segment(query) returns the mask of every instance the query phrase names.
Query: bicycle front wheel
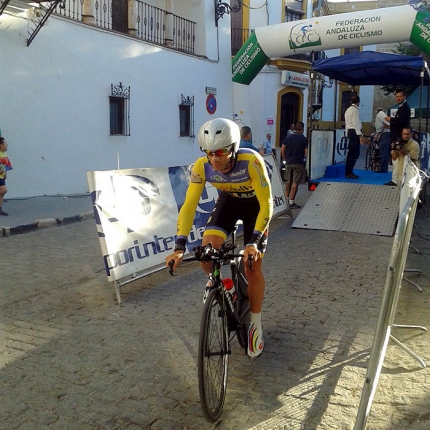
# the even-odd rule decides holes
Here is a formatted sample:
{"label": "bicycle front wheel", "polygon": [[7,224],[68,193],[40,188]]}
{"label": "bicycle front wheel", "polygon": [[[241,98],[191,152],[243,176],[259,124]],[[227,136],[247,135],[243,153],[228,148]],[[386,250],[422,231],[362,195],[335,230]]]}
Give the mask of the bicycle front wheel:
{"label": "bicycle front wheel", "polygon": [[228,340],[228,334],[227,317],[221,302],[222,298],[218,289],[214,289],[210,293],[204,306],[201,322],[199,339],[198,372],[199,390],[202,409],[207,419],[214,422],[218,420],[222,412],[226,391],[228,368],[229,345]]}

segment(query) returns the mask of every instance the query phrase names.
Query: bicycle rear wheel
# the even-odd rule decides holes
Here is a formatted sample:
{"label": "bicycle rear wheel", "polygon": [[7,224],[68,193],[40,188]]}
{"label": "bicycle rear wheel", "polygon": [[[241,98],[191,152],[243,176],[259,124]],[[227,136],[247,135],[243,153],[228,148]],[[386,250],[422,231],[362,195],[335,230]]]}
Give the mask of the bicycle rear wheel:
{"label": "bicycle rear wheel", "polygon": [[226,313],[222,307],[220,291],[214,288],[210,293],[204,306],[201,322],[199,340],[198,371],[199,391],[202,409],[207,419],[214,422],[218,420],[222,412],[226,391],[229,352],[227,318]]}

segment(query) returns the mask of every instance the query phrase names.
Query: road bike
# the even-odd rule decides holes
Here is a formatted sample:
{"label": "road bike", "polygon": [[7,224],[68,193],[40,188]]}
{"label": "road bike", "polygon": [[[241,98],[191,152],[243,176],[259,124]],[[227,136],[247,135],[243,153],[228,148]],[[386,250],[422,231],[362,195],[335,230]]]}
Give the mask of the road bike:
{"label": "road bike", "polygon": [[[194,256],[186,258],[182,261],[189,261],[212,262],[209,278],[213,285],[206,299],[201,318],[198,352],[198,373],[199,391],[202,409],[208,421],[216,422],[221,415],[226,395],[229,355],[231,354],[231,342],[236,336],[240,346],[246,350],[247,345],[249,305],[248,292],[248,285],[244,272],[243,252],[234,252],[237,247],[235,241],[237,225],[232,235],[231,243],[226,243],[219,249],[213,248],[211,244],[194,248]],[[224,286],[221,271],[222,265],[230,265],[231,274],[236,296],[234,300]],[[173,265],[170,261],[170,272],[173,276]],[[251,268],[252,264],[252,258],[247,261]]]}

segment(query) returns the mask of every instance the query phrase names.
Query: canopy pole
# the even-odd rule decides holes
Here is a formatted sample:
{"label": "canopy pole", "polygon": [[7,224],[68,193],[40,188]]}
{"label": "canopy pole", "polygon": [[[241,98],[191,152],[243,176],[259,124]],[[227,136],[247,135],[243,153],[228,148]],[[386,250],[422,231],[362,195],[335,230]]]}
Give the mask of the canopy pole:
{"label": "canopy pole", "polygon": [[[313,111],[314,83],[315,72],[314,72],[313,68],[312,68],[310,72],[310,83],[308,97],[308,130],[309,128],[308,136],[308,140],[310,137],[311,131],[313,128]],[[312,51],[311,56],[311,63],[313,67],[314,62],[314,51]]]}
{"label": "canopy pole", "polygon": [[426,133],[428,133],[429,115],[428,116],[429,108],[429,101],[430,103],[429,97],[430,95],[429,86],[427,86],[427,95],[426,112]]}
{"label": "canopy pole", "polygon": [[335,78],[334,83],[334,95],[333,118],[333,130],[336,130],[337,114],[337,104],[338,92],[337,81]]}
{"label": "canopy pole", "polygon": [[421,129],[422,111],[422,100],[423,94],[424,76],[424,68],[420,73],[421,82],[420,89],[420,110],[419,121],[419,125],[418,129],[421,133]]}

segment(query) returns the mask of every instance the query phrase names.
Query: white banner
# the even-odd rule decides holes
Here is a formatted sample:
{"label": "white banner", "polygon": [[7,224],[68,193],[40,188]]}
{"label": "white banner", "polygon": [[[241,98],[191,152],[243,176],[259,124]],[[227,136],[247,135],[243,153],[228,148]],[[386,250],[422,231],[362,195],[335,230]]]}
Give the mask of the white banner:
{"label": "white banner", "polygon": [[348,148],[348,141],[344,129],[339,129],[341,130],[335,130],[335,137],[334,160],[334,164],[336,164],[345,163],[346,161],[347,152]]}
{"label": "white banner", "polygon": [[326,166],[332,165],[333,151],[333,132],[331,131],[312,130],[310,149],[310,160],[311,164],[310,171],[310,181],[324,177]]}
{"label": "white banner", "polygon": [[[173,250],[175,241],[177,216],[184,201],[189,182],[191,166],[178,166],[165,168],[134,169],[88,172],[87,177],[91,194],[104,265],[108,281],[115,281],[130,275],[141,272],[164,262],[165,256]],[[217,189],[208,183],[198,205],[193,225],[187,243],[188,251],[200,244],[206,223],[218,196]],[[275,215],[287,209],[285,196],[278,168],[272,154],[263,157],[271,179]]]}
{"label": "white banner", "polygon": [[399,216],[406,206],[407,202],[410,197],[416,198],[420,192],[422,180],[418,169],[415,165],[411,160],[409,155],[405,155],[404,158],[402,179],[401,188],[400,198],[399,203]]}

